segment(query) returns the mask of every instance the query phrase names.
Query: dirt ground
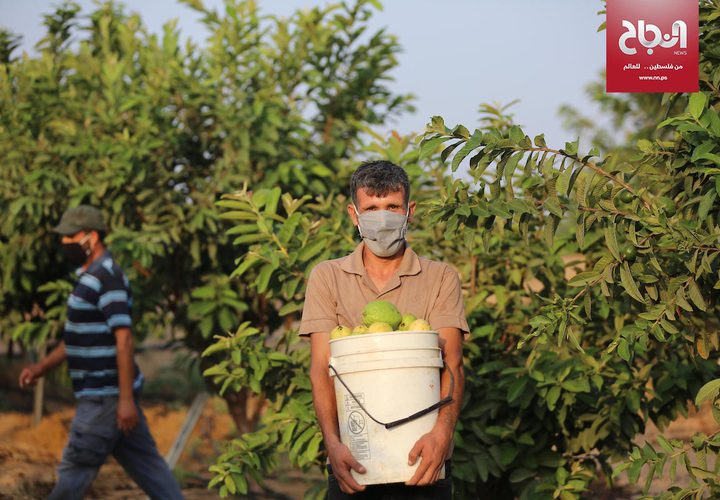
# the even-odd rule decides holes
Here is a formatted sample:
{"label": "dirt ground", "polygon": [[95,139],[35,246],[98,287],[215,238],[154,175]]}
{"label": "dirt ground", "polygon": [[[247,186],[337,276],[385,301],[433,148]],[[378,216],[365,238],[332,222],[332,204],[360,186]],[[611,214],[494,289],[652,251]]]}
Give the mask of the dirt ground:
{"label": "dirt ground", "polygon": [[[66,443],[70,423],[74,413],[74,407],[66,407],[45,417],[37,427],[33,427],[31,414],[15,412],[8,412],[0,415],[0,497],[15,498],[43,498],[48,494],[55,480],[55,468],[61,457],[62,450]],[[224,407],[224,401],[215,398],[208,402],[189,441],[178,467],[178,475],[188,493],[198,490],[196,497],[188,494],[188,498],[212,498],[217,496],[206,490],[208,459],[218,454],[217,445],[225,439],[231,437],[234,426]],[[156,404],[143,409],[160,452],[164,454],[170,449],[186,415],[188,408],[172,409],[166,404]],[[92,487],[90,498],[141,498],[141,493],[114,460],[110,459],[102,468]]]}
{"label": "dirt ground", "polygon": [[[32,426],[32,416],[26,413],[8,412],[0,414],[0,498],[25,499],[45,498],[50,491],[56,478],[55,468],[60,460],[75,409],[69,405],[45,417],[37,427]],[[215,490],[207,490],[206,486],[211,476],[206,470],[221,451],[220,447],[224,441],[233,437],[235,427],[227,413],[224,401],[219,398],[210,398],[191,436],[175,471],[187,499],[219,498]],[[135,499],[145,497],[112,457],[101,469],[91,488],[87,498],[100,499]],[[188,407],[172,408],[166,404],[154,404],[142,408],[145,414],[159,450],[163,455],[170,449],[187,414]],[[300,498],[307,485],[302,477],[294,477],[289,470],[282,479],[270,479],[267,484],[271,491],[262,491],[256,485],[251,498]]]}
{"label": "dirt ground", "polygon": [[[33,392],[17,388],[17,375],[30,360],[22,357],[7,360],[0,342],[0,499],[24,500],[46,498],[56,479],[56,468],[67,440],[70,425],[75,409],[72,391],[66,383],[52,378],[46,381],[46,396],[43,419],[37,427],[32,424]],[[191,381],[200,377],[196,374],[189,374],[187,366],[175,363],[186,353],[175,353],[159,350],[151,350],[137,354],[137,361],[147,381],[141,405],[160,453],[164,456],[173,444],[186,417],[193,395],[197,393],[198,384]],[[174,472],[183,489],[184,496],[189,500],[219,498],[216,490],[208,490],[207,485],[212,476],[208,469],[222,451],[223,444],[237,435],[234,423],[228,413],[225,401],[218,397],[213,397],[208,400],[179,460]],[[303,476],[288,467],[280,467],[274,477],[266,478],[265,488],[252,484],[250,498],[261,499],[299,499],[308,487],[322,478],[320,473]],[[112,457],[102,467],[86,498],[97,499],[144,499],[144,495]]]}

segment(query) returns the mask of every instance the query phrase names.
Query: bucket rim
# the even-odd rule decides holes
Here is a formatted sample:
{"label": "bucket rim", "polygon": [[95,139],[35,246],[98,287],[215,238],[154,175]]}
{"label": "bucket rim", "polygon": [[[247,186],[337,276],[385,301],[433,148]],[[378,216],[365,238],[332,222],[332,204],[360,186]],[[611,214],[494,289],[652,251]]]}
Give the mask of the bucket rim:
{"label": "bucket rim", "polygon": [[414,368],[433,369],[439,369],[443,367],[443,361],[441,357],[422,357],[420,358],[407,358],[371,360],[366,360],[338,362],[336,358],[331,358],[330,364],[339,374],[344,375],[372,371]]}
{"label": "bucket rim", "polygon": [[363,354],[388,353],[393,353],[399,351],[442,351],[441,347],[434,347],[425,346],[421,347],[405,347],[383,348],[366,348],[362,350],[353,350],[333,355],[334,358],[340,358],[350,356],[355,356]]}

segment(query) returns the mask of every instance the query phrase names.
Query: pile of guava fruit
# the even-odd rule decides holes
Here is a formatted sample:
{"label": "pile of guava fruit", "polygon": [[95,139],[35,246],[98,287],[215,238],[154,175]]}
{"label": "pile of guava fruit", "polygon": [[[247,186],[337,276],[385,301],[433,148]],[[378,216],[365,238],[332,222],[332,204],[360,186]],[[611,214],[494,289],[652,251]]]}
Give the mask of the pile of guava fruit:
{"label": "pile of guava fruit", "polygon": [[329,337],[333,339],[355,335],[371,333],[379,333],[401,331],[431,331],[430,325],[425,319],[417,318],[411,314],[401,314],[395,305],[387,301],[379,300],[368,303],[363,310],[362,317],[362,324],[352,328],[344,325],[339,325],[332,330]]}

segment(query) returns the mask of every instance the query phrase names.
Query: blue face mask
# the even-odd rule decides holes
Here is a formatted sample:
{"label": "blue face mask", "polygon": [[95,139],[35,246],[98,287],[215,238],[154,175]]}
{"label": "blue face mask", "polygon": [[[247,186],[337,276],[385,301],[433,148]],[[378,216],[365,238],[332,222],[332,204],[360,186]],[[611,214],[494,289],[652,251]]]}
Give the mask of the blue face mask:
{"label": "blue face mask", "polygon": [[402,248],[405,242],[405,238],[409,213],[409,206],[405,215],[386,210],[371,211],[360,214],[355,206],[353,206],[358,218],[360,236],[373,254],[379,257],[389,257],[398,253]]}

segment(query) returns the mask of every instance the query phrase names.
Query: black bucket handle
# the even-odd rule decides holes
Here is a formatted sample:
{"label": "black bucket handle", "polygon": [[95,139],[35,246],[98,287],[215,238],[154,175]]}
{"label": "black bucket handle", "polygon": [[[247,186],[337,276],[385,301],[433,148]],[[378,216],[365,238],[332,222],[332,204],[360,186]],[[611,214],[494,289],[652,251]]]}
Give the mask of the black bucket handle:
{"label": "black bucket handle", "polygon": [[388,423],[382,422],[372,416],[347,385],[335,368],[329,363],[329,367],[334,373],[337,378],[358,405],[368,416],[372,420],[376,423],[383,426],[387,429],[392,428],[419,418],[453,401],[452,395],[454,391],[454,385],[455,381],[452,372],[447,366],[447,364],[443,361],[444,368],[447,368],[450,376],[450,389],[448,395],[430,406],[408,416]]}

